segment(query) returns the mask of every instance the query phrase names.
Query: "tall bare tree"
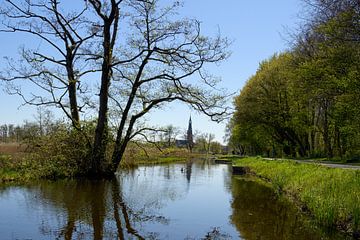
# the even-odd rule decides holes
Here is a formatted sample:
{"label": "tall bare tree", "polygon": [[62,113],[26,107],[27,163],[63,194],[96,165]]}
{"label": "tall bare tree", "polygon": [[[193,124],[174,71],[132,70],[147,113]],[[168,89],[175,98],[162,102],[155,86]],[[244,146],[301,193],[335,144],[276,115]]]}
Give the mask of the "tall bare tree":
{"label": "tall bare tree", "polygon": [[[54,0],[46,1],[42,0],[34,1],[19,1],[8,0],[2,1],[0,11],[2,27],[0,31],[26,34],[31,36],[34,42],[39,44],[38,48],[30,49],[25,47],[21,47],[21,57],[19,61],[8,58],[8,68],[1,74],[1,78],[9,82],[8,89],[9,93],[20,95],[26,104],[35,105],[53,105],[61,108],[76,128],[80,128],[80,111],[87,104],[87,100],[79,104],[78,95],[78,91],[85,91],[80,81],[81,77],[96,70],[86,67],[87,65],[81,57],[82,53],[81,48],[88,40],[93,38],[97,34],[96,27],[89,28],[87,19],[85,16],[88,10],[87,2],[79,1],[80,6],[78,11],[61,9],[59,0]],[[24,81],[30,82],[38,88],[30,92],[23,91],[22,86]]]}
{"label": "tall bare tree", "polygon": [[[23,51],[22,55],[27,67],[9,63],[9,69],[1,78],[9,82],[25,79],[33,83],[49,95],[49,99],[45,99],[42,94],[35,95],[29,100],[17,85],[12,85],[12,92],[21,95],[26,103],[37,105],[48,104],[60,106],[71,120],[75,128],[81,130],[80,111],[88,110],[84,106],[96,106],[96,130],[89,151],[91,153],[88,174],[94,176],[112,175],[117,169],[128,143],[137,136],[143,136],[144,132],[154,130],[139,123],[142,118],[152,110],[174,101],[180,101],[205,114],[215,121],[221,121],[227,113],[226,103],[228,96],[223,89],[217,89],[218,80],[205,70],[211,65],[220,62],[228,57],[228,40],[218,35],[214,39],[202,35],[200,22],[194,19],[180,19],[177,13],[182,4],[175,0],[172,5],[166,6],[158,0],[99,0],[75,1],[78,5],[72,9],[57,0],[16,1],[8,0],[1,4],[2,22],[6,32],[25,32],[44,41],[55,50],[49,53],[37,51]],[[110,135],[109,117],[109,107],[117,109],[116,128]],[[90,85],[93,78],[99,78],[93,85],[99,92],[91,91],[92,95],[85,94],[82,88],[84,80]],[[108,147],[110,143],[114,143],[113,152],[109,154]],[[95,104],[89,104],[96,99],[95,95],[99,95]],[[64,96],[68,96],[69,101],[64,101]],[[50,65],[55,67],[50,70]],[[80,105],[78,99],[82,100]]]}

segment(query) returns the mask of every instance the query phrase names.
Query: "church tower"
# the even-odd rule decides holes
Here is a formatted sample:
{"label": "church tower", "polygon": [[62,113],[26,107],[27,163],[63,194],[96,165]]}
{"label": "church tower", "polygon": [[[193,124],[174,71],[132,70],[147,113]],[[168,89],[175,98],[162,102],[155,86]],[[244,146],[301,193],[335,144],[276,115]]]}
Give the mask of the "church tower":
{"label": "church tower", "polygon": [[192,121],[191,116],[190,116],[188,128],[187,133],[187,138],[188,148],[191,153],[194,145],[193,140],[192,124]]}

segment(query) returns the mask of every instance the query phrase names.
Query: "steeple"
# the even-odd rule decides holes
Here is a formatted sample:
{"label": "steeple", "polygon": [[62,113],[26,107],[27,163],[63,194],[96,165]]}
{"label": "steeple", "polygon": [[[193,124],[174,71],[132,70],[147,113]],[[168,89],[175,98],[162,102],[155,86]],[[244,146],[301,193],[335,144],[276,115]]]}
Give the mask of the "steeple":
{"label": "steeple", "polygon": [[192,152],[193,144],[194,146],[193,139],[192,124],[192,122],[191,115],[190,115],[188,128],[187,133],[187,137],[188,147],[190,151],[191,152]]}

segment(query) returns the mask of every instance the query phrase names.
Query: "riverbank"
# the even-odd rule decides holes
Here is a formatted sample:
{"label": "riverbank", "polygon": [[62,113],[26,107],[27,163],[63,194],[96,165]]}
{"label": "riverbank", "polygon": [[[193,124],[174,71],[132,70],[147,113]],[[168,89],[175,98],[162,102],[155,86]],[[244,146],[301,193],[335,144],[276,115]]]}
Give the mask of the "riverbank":
{"label": "riverbank", "polygon": [[[39,179],[51,179],[51,180],[67,178],[73,178],[77,176],[77,167],[75,162],[67,160],[66,158],[59,156],[46,158],[40,157],[35,153],[30,153],[22,151],[16,151],[13,149],[8,152],[0,151],[0,183],[20,183],[27,182]],[[194,153],[190,154],[186,149],[167,148],[161,152],[150,149],[147,155],[139,151],[127,151],[126,155],[121,164],[120,168],[125,168],[134,167],[140,165],[159,164],[163,164],[175,162],[182,162],[192,158],[198,158],[204,155]]]}
{"label": "riverbank", "polygon": [[171,148],[164,148],[161,152],[157,149],[151,148],[153,149],[146,149],[148,150],[146,154],[142,151],[138,149],[134,151],[134,150],[129,149],[126,153],[123,160],[120,165],[120,168],[134,167],[135,166],[142,165],[163,164],[177,162],[184,162],[190,159],[195,158],[204,158],[205,156],[204,154],[196,153],[190,153],[187,149],[170,147]]}
{"label": "riverbank", "polygon": [[290,160],[265,160],[261,158],[243,158],[241,159],[233,159],[234,166],[245,166],[250,168],[251,172],[264,179],[271,182],[277,192],[284,192],[292,198],[302,210],[310,213],[314,218],[317,223],[329,229],[336,228],[348,233],[352,233],[354,237],[359,238],[360,212],[360,171],[357,170],[329,168],[315,163],[310,164],[301,163]]}

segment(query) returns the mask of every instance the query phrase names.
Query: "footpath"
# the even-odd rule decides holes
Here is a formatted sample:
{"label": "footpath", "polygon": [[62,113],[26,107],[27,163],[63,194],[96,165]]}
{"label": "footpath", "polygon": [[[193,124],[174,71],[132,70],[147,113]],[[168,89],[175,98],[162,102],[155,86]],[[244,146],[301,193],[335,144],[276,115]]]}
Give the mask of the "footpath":
{"label": "footpath", "polygon": [[[345,163],[347,164],[341,163],[327,162],[315,160],[293,160],[299,163],[314,163],[322,165],[328,167],[333,168],[350,169],[356,170],[360,170],[360,165],[351,164]],[[279,160],[276,158],[264,158],[262,159],[269,160]],[[284,159],[278,159],[281,160],[286,160]]]}

